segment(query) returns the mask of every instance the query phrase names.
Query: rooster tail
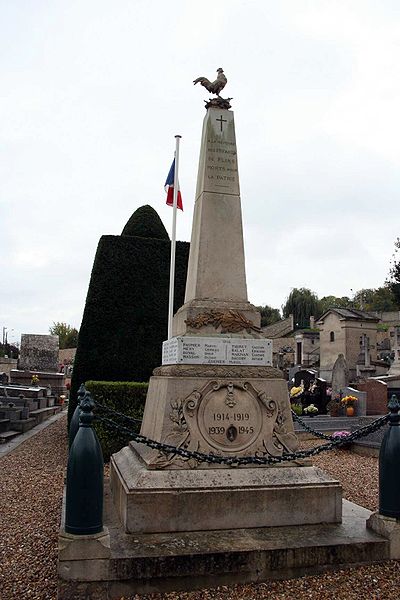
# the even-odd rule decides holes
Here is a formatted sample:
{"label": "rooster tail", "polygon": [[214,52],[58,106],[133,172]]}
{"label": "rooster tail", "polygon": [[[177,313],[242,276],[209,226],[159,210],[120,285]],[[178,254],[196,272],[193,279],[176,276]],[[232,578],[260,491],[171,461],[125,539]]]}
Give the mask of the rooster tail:
{"label": "rooster tail", "polygon": [[200,84],[204,85],[210,84],[210,82],[207,78],[203,77],[198,77],[193,81],[194,85],[198,83],[202,83]]}

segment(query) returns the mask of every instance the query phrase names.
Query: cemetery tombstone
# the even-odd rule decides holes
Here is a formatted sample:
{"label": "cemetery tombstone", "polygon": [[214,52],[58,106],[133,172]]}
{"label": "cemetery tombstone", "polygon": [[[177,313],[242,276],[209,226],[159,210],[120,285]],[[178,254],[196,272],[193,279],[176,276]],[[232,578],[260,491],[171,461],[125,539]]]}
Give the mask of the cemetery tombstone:
{"label": "cemetery tombstone", "polygon": [[21,350],[19,360],[19,370],[51,372],[58,372],[59,337],[56,335],[21,334]]}

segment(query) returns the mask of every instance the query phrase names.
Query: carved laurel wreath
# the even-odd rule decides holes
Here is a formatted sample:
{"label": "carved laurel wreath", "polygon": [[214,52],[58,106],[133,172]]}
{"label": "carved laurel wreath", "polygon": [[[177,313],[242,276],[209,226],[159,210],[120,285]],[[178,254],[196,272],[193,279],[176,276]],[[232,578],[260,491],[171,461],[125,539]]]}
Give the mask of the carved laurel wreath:
{"label": "carved laurel wreath", "polygon": [[252,331],[260,332],[261,328],[255,326],[253,322],[248,319],[241,313],[235,310],[230,309],[224,312],[213,310],[198,314],[196,317],[186,319],[185,322],[188,326],[197,329],[199,329],[207,325],[213,325],[215,329],[221,327],[221,333],[236,333],[245,330],[249,333]]}

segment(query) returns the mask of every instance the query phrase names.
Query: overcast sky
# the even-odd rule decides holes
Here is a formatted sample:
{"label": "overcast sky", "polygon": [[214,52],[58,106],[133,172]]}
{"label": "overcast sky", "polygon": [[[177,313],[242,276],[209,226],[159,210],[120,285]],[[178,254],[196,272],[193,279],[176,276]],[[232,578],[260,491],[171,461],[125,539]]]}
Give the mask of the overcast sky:
{"label": "overcast sky", "polygon": [[18,341],[21,333],[47,333],[52,321],[64,321],[79,329],[97,242],[102,234],[118,235],[136,208],[148,203],[157,210],[169,232],[173,210],[165,206],[164,182],[173,156],[175,134],[182,134],[180,179],[185,211],[178,218],[178,239],[190,240],[199,148],[206,91],[191,82],[200,75],[214,78],[217,67],[223,67],[229,81],[222,95],[233,97],[241,190],[249,301],[280,307],[293,287],[309,287],[319,295],[351,295],[351,291],[384,284],[396,238],[400,233],[400,2],[396,0],[241,0],[195,1],[135,0],[0,0],[0,76],[1,80],[0,173],[0,326],[9,328],[9,341]]}

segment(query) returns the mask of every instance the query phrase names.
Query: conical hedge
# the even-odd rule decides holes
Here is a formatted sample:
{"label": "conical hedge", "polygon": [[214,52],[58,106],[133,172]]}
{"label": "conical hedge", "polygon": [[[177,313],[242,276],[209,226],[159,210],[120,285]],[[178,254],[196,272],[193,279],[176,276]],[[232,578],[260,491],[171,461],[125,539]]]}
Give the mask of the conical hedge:
{"label": "conical hedge", "polygon": [[124,228],[121,235],[128,236],[157,239],[168,240],[170,239],[168,234],[157,212],[149,205],[144,205],[136,210],[129,219]]}
{"label": "conical hedge", "polygon": [[[69,408],[69,418],[73,414],[76,404],[77,391],[80,384],[89,380],[108,381],[130,381],[143,382],[148,381],[154,368],[161,364],[162,342],[167,339],[168,302],[170,257],[170,243],[165,229],[155,210],[145,206],[134,213],[124,229],[131,233],[118,236],[105,235],[100,238],[93,266],[79,337],[73,372]],[[183,304],[190,244],[186,242],[176,242],[176,264],[174,312]],[[144,238],[139,232],[148,234]]]}

